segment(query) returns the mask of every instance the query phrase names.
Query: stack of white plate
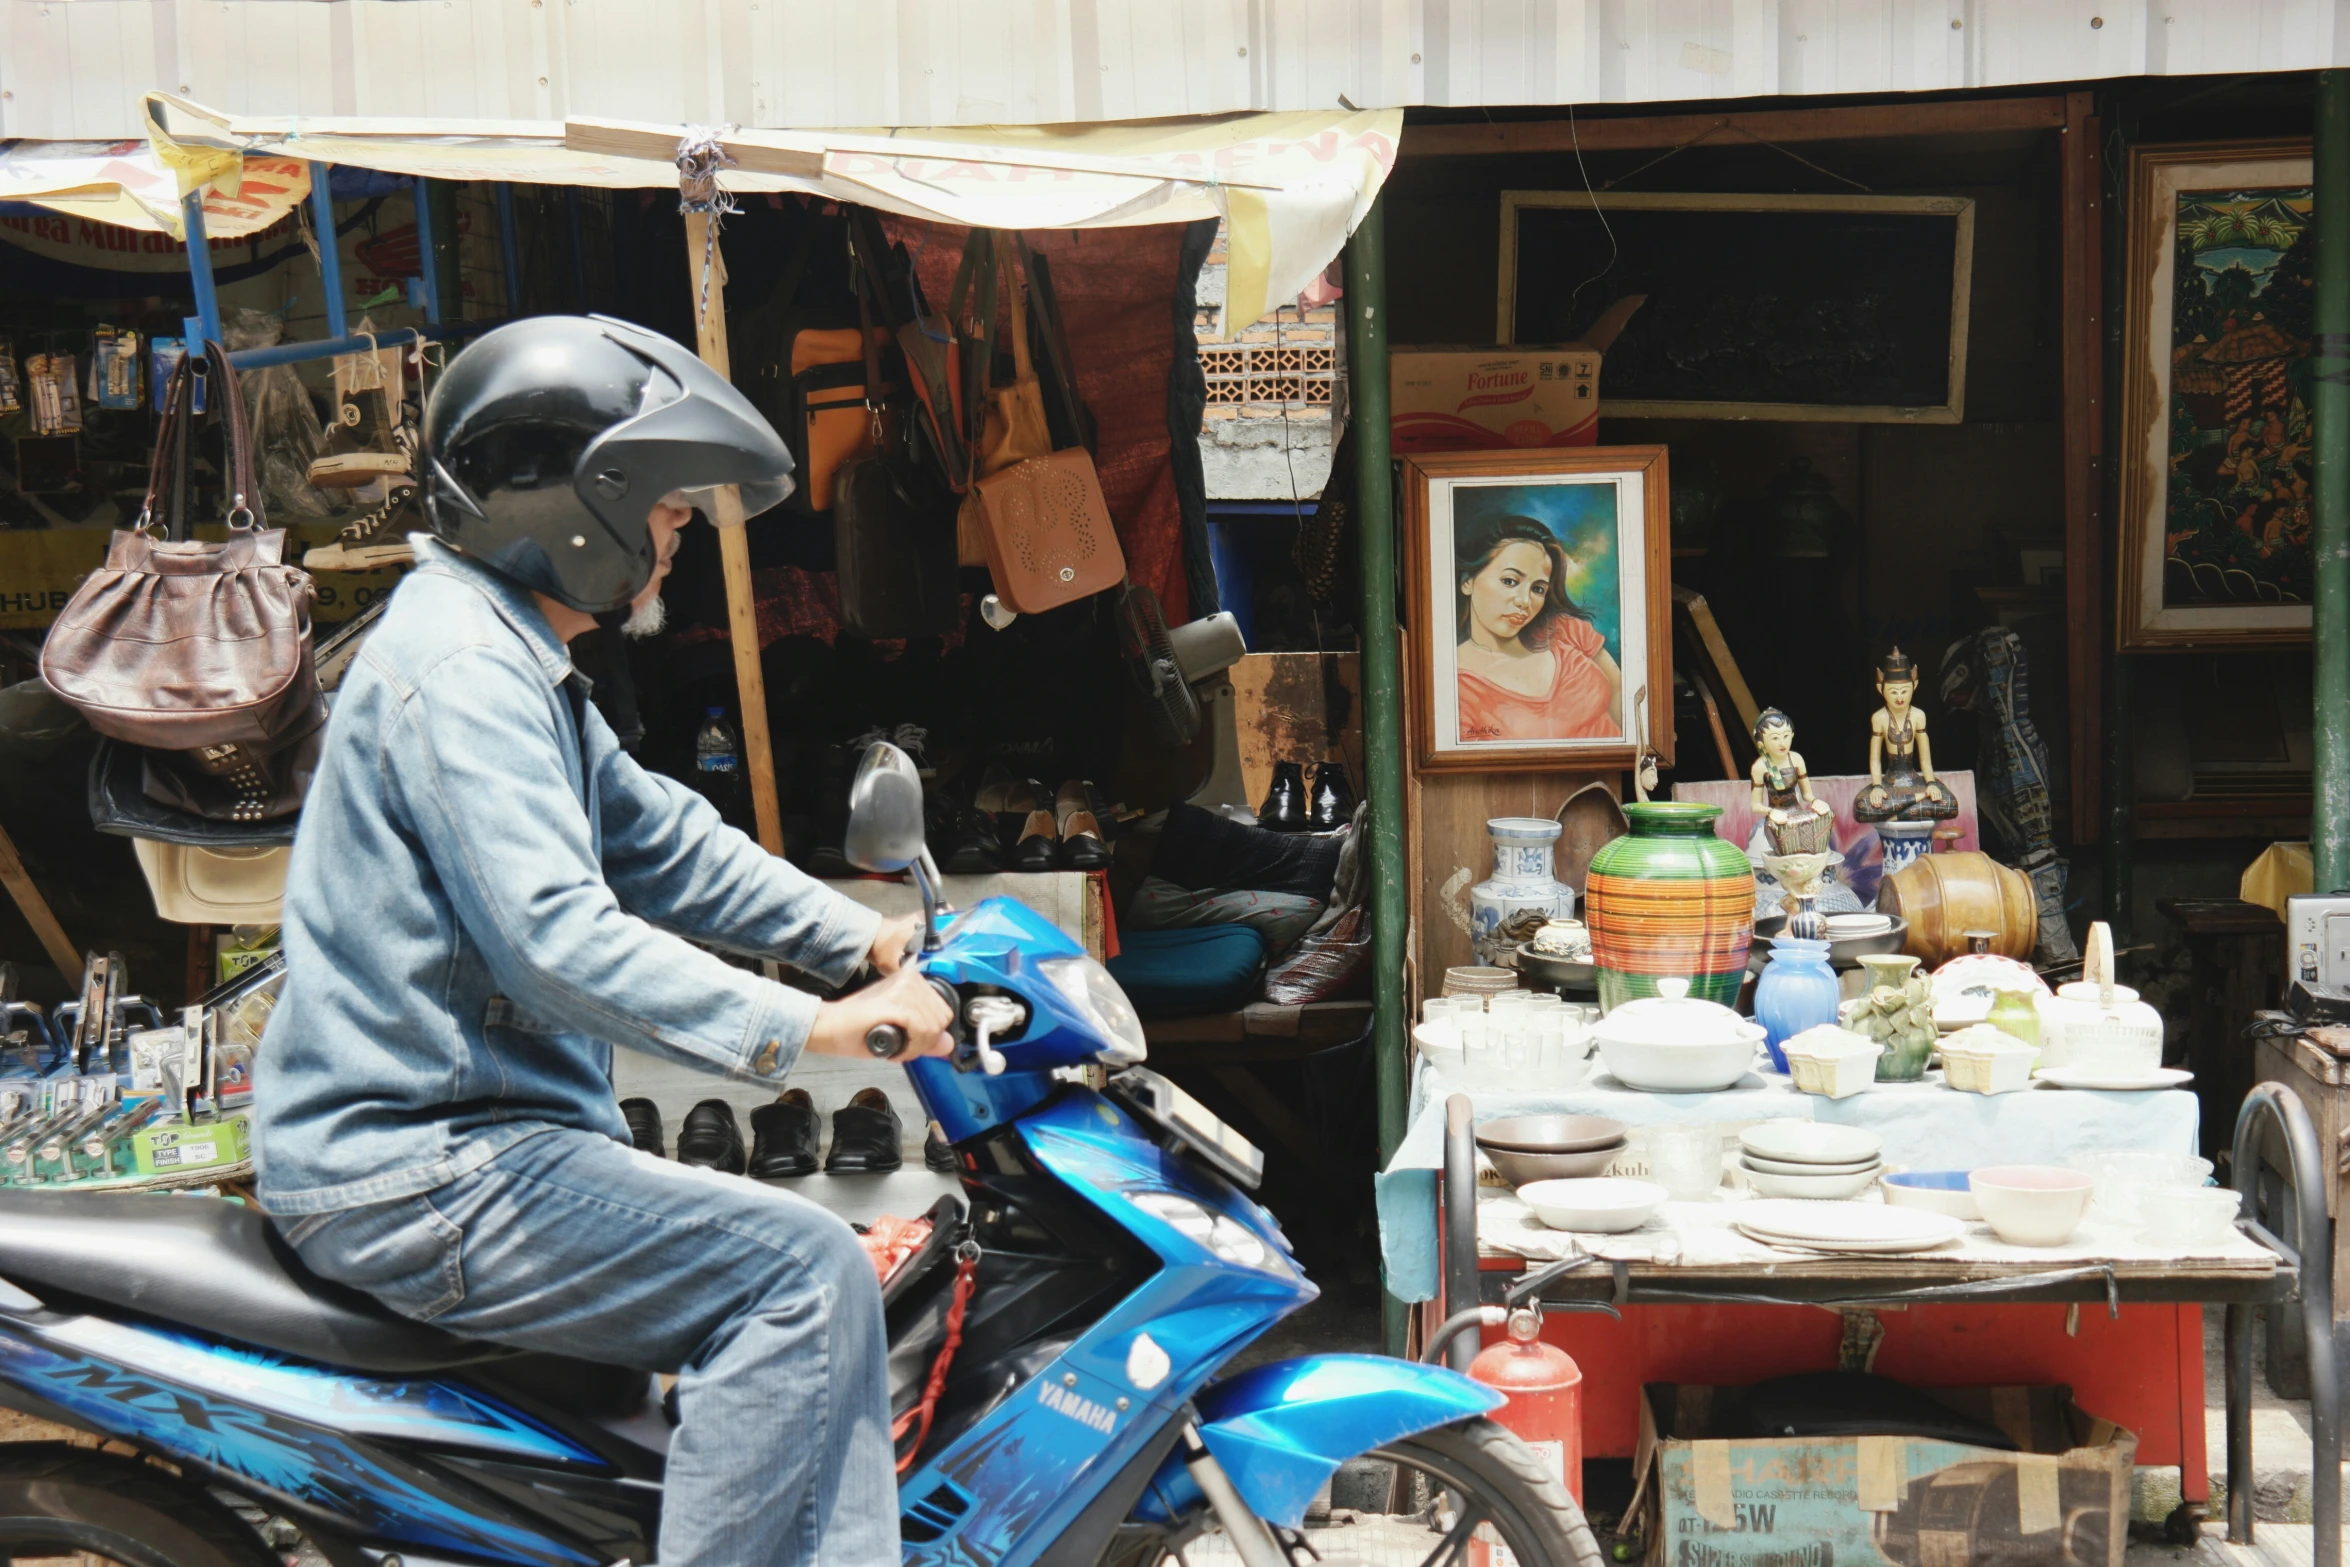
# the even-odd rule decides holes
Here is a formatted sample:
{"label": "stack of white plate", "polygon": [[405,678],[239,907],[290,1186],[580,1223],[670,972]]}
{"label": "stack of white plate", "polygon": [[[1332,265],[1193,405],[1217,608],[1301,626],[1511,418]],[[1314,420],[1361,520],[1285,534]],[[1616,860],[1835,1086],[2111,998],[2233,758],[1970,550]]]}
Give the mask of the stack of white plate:
{"label": "stack of white plate", "polygon": [[1854,1198],[1874,1183],[1881,1169],[1881,1137],[1863,1129],[1809,1121],[1776,1120],[1758,1123],[1740,1132],[1741,1169],[1748,1185],[1764,1198],[1832,1200]]}
{"label": "stack of white plate", "polygon": [[1964,1232],[1964,1222],[1951,1215],[1878,1203],[1767,1200],[1747,1204],[1737,1210],[1736,1229],[1767,1245],[1830,1253],[1895,1254],[1933,1249],[1956,1240]]}
{"label": "stack of white plate", "polygon": [[1864,938],[1886,934],[1892,929],[1892,919],[1888,915],[1873,913],[1842,913],[1825,916],[1825,926],[1832,941]]}

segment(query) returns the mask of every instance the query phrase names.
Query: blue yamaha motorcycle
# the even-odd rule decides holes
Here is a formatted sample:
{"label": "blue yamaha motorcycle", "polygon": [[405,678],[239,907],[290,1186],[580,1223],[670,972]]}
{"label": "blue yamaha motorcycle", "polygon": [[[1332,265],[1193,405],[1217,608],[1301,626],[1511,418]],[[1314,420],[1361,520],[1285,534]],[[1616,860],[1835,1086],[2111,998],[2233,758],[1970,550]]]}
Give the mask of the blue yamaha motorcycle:
{"label": "blue yamaha motorcycle", "polygon": [[[955,1006],[957,1053],[907,1063],[922,1103],[955,1145],[962,1191],[933,1208],[931,1236],[885,1285],[893,1398],[906,1427],[899,1494],[904,1561],[946,1567],[1124,1567],[1234,1556],[1246,1567],[1297,1567],[1334,1547],[1351,1559],[1598,1567],[1600,1556],[1556,1469],[1488,1418],[1500,1396],[1450,1371],[1377,1356],[1324,1355],[1215,1376],[1251,1339],[1316,1296],[1272,1216],[1248,1196],[1262,1158],[1163,1079],[1142,1069],[1143,1031],[1110,975],[1058,930],[1009,899],[991,899],[941,926],[922,838],[921,787],[902,752],[873,747],[853,788],[849,857],[870,869],[913,872],[926,906],[922,972]],[[652,1560],[669,1426],[656,1382],[639,1372],[459,1339],[308,1274],[256,1211],[223,1201],[0,1191],[0,1403],[107,1439],[105,1451],[51,1444],[0,1445],[0,1557],[84,1554],[132,1567],[281,1567],[248,1517],[283,1519],[337,1567],[613,1567]],[[882,1028],[867,1043],[892,1058],[906,1043]],[[1326,1501],[1342,1465],[1341,1508]]]}

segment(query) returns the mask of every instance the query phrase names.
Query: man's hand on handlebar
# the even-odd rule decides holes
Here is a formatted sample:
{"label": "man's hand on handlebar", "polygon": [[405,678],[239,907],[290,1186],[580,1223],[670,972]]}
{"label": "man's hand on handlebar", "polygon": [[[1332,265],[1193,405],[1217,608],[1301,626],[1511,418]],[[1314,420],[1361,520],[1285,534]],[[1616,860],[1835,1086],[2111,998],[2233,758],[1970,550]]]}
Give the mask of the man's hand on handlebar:
{"label": "man's hand on handlebar", "polygon": [[912,949],[921,932],[922,916],[914,913],[883,921],[869,952],[869,960],[874,969],[884,977],[897,973],[905,957]]}
{"label": "man's hand on handlebar", "polygon": [[910,966],[901,968],[888,978],[837,1000],[821,1003],[806,1048],[817,1054],[871,1060],[878,1052],[867,1041],[875,1029],[895,1029],[909,1042],[890,1058],[895,1059],[950,1055],[955,1045],[946,1031],[954,1016],[947,1004],[920,973]]}

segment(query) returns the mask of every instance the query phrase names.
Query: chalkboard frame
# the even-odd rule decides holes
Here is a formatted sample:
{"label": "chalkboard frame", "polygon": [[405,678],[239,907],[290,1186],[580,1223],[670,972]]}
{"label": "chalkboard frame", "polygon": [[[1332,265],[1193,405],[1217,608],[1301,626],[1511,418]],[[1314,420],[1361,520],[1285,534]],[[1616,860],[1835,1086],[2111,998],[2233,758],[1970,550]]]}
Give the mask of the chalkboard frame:
{"label": "chalkboard frame", "polygon": [[1691,212],[1777,212],[1915,214],[1956,218],[1945,402],[1894,406],[1660,399],[1623,399],[1607,397],[1604,365],[1601,376],[1601,416],[1910,424],[1954,424],[1963,422],[1975,202],[1971,198],[1946,196],[1821,195],[1503,190],[1501,195],[1499,279],[1497,293],[1497,342],[1515,344],[1519,219],[1524,211],[1563,208]]}

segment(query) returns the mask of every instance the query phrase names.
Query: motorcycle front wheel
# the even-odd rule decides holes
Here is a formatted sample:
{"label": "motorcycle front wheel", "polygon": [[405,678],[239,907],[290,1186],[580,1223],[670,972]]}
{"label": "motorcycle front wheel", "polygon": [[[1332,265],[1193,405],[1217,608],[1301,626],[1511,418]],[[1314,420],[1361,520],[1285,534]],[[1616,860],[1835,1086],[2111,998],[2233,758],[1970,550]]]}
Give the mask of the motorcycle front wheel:
{"label": "motorcycle front wheel", "polygon": [[[1293,1561],[1307,1567],[1317,1558],[1375,1567],[1603,1567],[1604,1556],[1580,1509],[1553,1471],[1517,1437],[1488,1419],[1474,1419],[1424,1432],[1364,1455],[1386,1472],[1381,1503],[1333,1514],[1327,1523],[1310,1520],[1303,1531],[1275,1530]],[[1133,1522],[1121,1528],[1102,1557],[1100,1567],[1149,1567],[1178,1562],[1190,1567],[1219,1567],[1239,1559],[1211,1512],[1173,1530]]]}

